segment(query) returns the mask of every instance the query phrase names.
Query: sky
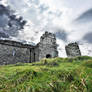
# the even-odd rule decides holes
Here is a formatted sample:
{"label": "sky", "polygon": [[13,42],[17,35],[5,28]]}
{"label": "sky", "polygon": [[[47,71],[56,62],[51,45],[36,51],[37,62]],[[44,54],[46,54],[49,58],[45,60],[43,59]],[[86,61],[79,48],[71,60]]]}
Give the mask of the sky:
{"label": "sky", "polygon": [[92,36],[92,0],[0,0],[0,2],[4,4],[4,5],[8,5],[14,10],[15,10],[18,15],[23,16],[24,19],[28,21],[24,29],[25,30],[20,31],[17,35],[16,39],[23,40],[25,40],[29,42],[32,41],[30,42],[38,43],[40,39],[40,36],[46,31],[48,31],[56,34],[57,38],[57,44],[59,45],[58,48],[59,52],[59,56],[64,57],[66,56],[65,49],[65,45],[71,42],[78,42],[82,53],[82,55],[87,55],[92,56],[92,40],[91,42]]}

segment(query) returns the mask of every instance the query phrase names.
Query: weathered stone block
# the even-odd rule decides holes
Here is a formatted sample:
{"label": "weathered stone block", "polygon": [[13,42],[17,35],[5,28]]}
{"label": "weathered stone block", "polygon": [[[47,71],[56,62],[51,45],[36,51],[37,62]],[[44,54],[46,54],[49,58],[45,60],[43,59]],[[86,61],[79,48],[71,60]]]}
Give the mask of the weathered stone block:
{"label": "weathered stone block", "polygon": [[71,43],[66,46],[65,47],[66,53],[68,57],[72,57],[81,56],[81,52],[77,43],[75,42],[76,43]]}

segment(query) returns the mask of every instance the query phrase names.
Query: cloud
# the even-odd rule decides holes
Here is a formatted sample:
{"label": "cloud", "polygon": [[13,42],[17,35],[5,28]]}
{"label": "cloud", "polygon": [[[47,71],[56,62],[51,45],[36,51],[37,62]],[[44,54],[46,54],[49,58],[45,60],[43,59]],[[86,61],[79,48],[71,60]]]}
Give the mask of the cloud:
{"label": "cloud", "polygon": [[5,15],[1,15],[0,18],[0,27],[5,27],[8,23],[8,16]]}
{"label": "cloud", "polygon": [[87,41],[88,43],[92,44],[92,32],[88,33],[83,37],[83,40]]}
{"label": "cloud", "polygon": [[7,6],[7,0],[0,0],[0,4],[2,4],[6,6]]}
{"label": "cloud", "polygon": [[6,6],[2,4],[0,6],[0,37],[2,37],[9,38],[10,36],[17,37],[20,30],[23,29],[24,24],[25,26],[26,21],[24,21],[22,17],[15,15],[14,11],[8,6]]}
{"label": "cloud", "polygon": [[9,38],[9,35],[5,32],[4,32],[2,28],[0,28],[0,38]]}
{"label": "cloud", "polygon": [[[88,10],[91,10],[92,8],[92,0],[20,0],[21,3],[19,3],[19,0],[7,0],[8,4],[14,9],[16,10],[17,14],[21,15],[27,20],[29,24],[26,27],[25,25],[25,30],[24,30],[20,32],[19,33],[17,37],[19,38],[17,39],[24,39],[28,41],[33,41],[37,43],[38,42],[39,42],[40,37],[43,32],[44,34],[44,31],[48,31],[56,33],[58,41],[58,43],[63,49],[65,48],[61,46],[63,46],[67,43],[69,42],[76,41],[80,42],[82,39],[85,40],[85,39],[82,38],[90,32],[92,32],[92,25],[91,21],[89,24],[89,20],[91,20],[91,17],[88,17]],[[79,20],[77,23],[75,21],[77,18],[82,19],[88,20],[84,22],[81,24]],[[64,29],[64,31],[61,30]],[[80,17],[81,15],[81,18]]]}
{"label": "cloud", "polygon": [[75,21],[75,22],[79,22],[83,23],[92,22],[92,8],[86,11],[78,17]]}
{"label": "cloud", "polygon": [[64,30],[60,29],[55,29],[58,31],[55,33],[57,38],[65,42],[67,42],[67,35],[68,35]]}

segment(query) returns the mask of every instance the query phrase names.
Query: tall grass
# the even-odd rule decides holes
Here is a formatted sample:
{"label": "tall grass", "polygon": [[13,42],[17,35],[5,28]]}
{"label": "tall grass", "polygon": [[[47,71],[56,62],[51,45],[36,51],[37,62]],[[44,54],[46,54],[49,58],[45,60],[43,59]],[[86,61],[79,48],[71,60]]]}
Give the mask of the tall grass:
{"label": "tall grass", "polygon": [[83,57],[67,58],[57,58],[47,59],[43,59],[39,62],[26,64],[22,63],[18,63],[13,65],[0,66],[0,92],[92,92],[92,57],[84,56]]}

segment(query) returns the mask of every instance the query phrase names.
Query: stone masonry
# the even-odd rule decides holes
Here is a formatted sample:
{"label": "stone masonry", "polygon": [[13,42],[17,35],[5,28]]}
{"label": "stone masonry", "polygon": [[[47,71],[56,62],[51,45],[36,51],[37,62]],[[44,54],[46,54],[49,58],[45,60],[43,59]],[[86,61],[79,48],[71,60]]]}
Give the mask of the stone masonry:
{"label": "stone masonry", "polygon": [[48,32],[44,32],[46,33],[42,35],[40,39],[40,41],[31,51],[31,61],[33,62],[34,61],[38,61],[42,59],[43,58],[53,58],[58,56],[58,54],[57,47],[55,34],[50,33]]}
{"label": "stone masonry", "polygon": [[30,57],[30,49],[34,47],[33,46],[25,44],[23,44],[19,42],[7,40],[0,40],[0,65],[9,64],[14,64],[20,62],[25,62],[23,63],[31,62]]}
{"label": "stone masonry", "polygon": [[45,32],[45,35],[44,33],[42,37],[41,35],[40,42],[35,46],[34,46],[27,44],[22,44],[24,43],[8,40],[0,40],[0,65],[9,64],[14,64],[20,62],[21,62],[25,63],[38,61],[42,59],[42,58],[46,58],[57,57],[58,55],[56,40],[56,39],[55,35],[51,33]]}
{"label": "stone masonry", "polygon": [[[9,64],[14,64],[19,62],[28,63],[35,62],[41,60],[43,58],[51,58],[58,57],[58,53],[57,49],[56,38],[55,34],[49,33],[50,32],[46,32],[41,36],[40,41],[36,46],[34,46],[27,44],[22,44],[24,43],[8,40],[0,40],[0,65]],[[71,43],[69,44],[65,47],[68,58],[69,57],[81,56],[81,53],[79,47],[77,43]]]}
{"label": "stone masonry", "polygon": [[70,57],[82,56],[81,55],[81,53],[78,45],[75,41],[75,43],[71,43],[69,44],[65,47],[67,56]]}

